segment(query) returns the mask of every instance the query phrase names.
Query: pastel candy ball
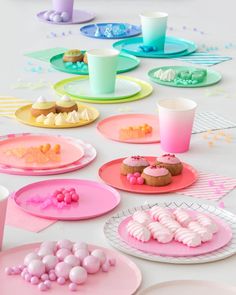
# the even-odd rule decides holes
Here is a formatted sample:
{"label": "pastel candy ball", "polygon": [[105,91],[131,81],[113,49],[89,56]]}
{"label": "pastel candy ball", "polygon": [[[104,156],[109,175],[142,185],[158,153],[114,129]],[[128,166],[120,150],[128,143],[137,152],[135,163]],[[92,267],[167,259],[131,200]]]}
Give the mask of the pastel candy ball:
{"label": "pastel candy ball", "polygon": [[45,266],[42,261],[38,260],[32,260],[29,264],[27,268],[28,272],[33,276],[37,276],[40,277],[45,271]]}
{"label": "pastel candy ball", "polygon": [[51,250],[56,251],[57,245],[58,244],[54,241],[45,241],[41,244],[40,248],[44,248],[53,249]]}
{"label": "pastel candy ball", "polygon": [[57,283],[61,285],[64,285],[66,281],[64,277],[60,277],[57,279]]}
{"label": "pastel candy ball", "polygon": [[136,177],[132,176],[132,178],[131,176],[129,180],[131,184],[136,184],[137,180],[136,182]]}
{"label": "pastel candy ball", "polygon": [[63,248],[64,249],[59,249],[56,253],[57,258],[61,261],[62,261],[66,258],[65,257],[71,254],[71,251],[67,249]]}
{"label": "pastel candy ball", "polygon": [[43,282],[49,279],[49,275],[45,273],[40,276],[42,277],[40,277]]}
{"label": "pastel candy ball", "polygon": [[133,175],[132,173],[128,173],[127,176],[127,180],[131,180],[129,179],[134,176]]}
{"label": "pastel candy ball", "polygon": [[134,178],[135,176],[136,178],[141,176],[142,175],[138,172],[135,172],[134,174]]}
{"label": "pastel candy ball", "polygon": [[55,281],[57,278],[56,274],[54,273],[49,273],[49,280],[51,281]]}
{"label": "pastel candy ball", "polygon": [[70,194],[66,194],[64,199],[67,204],[71,204],[72,200],[71,195]]}
{"label": "pastel candy ball", "polygon": [[51,21],[53,21],[53,19],[56,14],[55,12],[54,12],[50,14],[49,19]]}
{"label": "pastel candy ball", "polygon": [[42,261],[45,265],[47,271],[52,270],[50,269],[54,269],[58,262],[58,258],[56,256],[52,255],[48,255],[44,257]]}
{"label": "pastel candy ball", "polygon": [[45,280],[44,283],[47,287],[49,290],[51,287],[51,282],[49,280]]}
{"label": "pastel candy ball", "polygon": [[28,272],[26,275],[25,273],[24,279],[25,281],[30,282],[32,277]]}
{"label": "pastel candy ball", "polygon": [[44,13],[43,18],[46,20],[50,20],[50,17],[49,19],[51,12],[48,11]]}
{"label": "pastel candy ball", "polygon": [[30,281],[31,284],[36,285],[39,283],[39,278],[37,276],[33,276]]}
{"label": "pastel candy ball", "polygon": [[72,267],[68,264],[64,262],[61,262],[57,264],[55,268],[55,272],[57,276],[58,277],[62,277],[66,279],[66,281],[69,277],[69,274]]}
{"label": "pastel candy ball", "polygon": [[104,272],[108,272],[110,268],[110,266],[109,261],[106,261],[102,266],[102,271]]}
{"label": "pastel candy ball", "polygon": [[137,179],[137,183],[141,185],[144,184],[144,178],[142,177],[138,177]]}
{"label": "pastel candy ball", "polygon": [[63,240],[59,240],[57,243],[58,248],[65,248],[71,250],[73,246],[73,244],[70,240],[64,239]]}
{"label": "pastel candy ball", "polygon": [[7,267],[5,268],[5,272],[7,275],[11,275],[13,273],[13,269],[11,267]]}
{"label": "pastel candy ball", "polygon": [[100,268],[100,260],[98,258],[91,255],[90,255],[86,257],[85,257],[83,261],[83,266],[89,274],[93,274],[97,272]]}
{"label": "pastel candy ball", "polygon": [[52,20],[54,22],[62,22],[62,17],[60,15],[56,14],[56,16],[55,14]]}
{"label": "pastel candy ball", "polygon": [[64,262],[65,262],[73,267],[76,266],[80,265],[80,259],[77,257],[71,254],[72,255],[68,255],[64,260]]}
{"label": "pastel candy ball", "polygon": [[65,22],[69,21],[70,19],[70,17],[68,13],[66,12],[62,12],[61,15],[62,21]]}
{"label": "pastel candy ball", "polygon": [[79,196],[75,193],[74,192],[71,196],[72,201],[74,202],[78,202],[79,198]]}
{"label": "pastel candy ball", "polygon": [[73,246],[73,250],[74,252],[79,249],[84,249],[88,250],[88,246],[87,243],[83,242],[76,242]]}
{"label": "pastel candy ball", "polygon": [[38,256],[43,257],[45,256],[54,254],[53,248],[45,247],[41,247],[43,248],[40,248],[38,252],[37,251]]}
{"label": "pastel candy ball", "polygon": [[106,255],[103,250],[99,249],[96,249],[92,251],[91,254],[93,256],[99,259],[100,261],[100,265],[104,264],[104,263],[106,260]]}
{"label": "pastel candy ball", "polygon": [[73,283],[70,283],[68,289],[69,287],[69,290],[73,292],[77,291],[77,284]]}
{"label": "pastel candy ball", "polygon": [[80,261],[84,261],[82,260],[89,255],[89,253],[87,249],[78,249],[74,254],[76,257],[80,259]]}
{"label": "pastel candy ball", "polygon": [[36,254],[38,253],[33,252],[28,254],[27,254],[24,259],[24,265],[27,266],[28,266],[28,265],[32,260],[36,260],[41,258]]}
{"label": "pastel candy ball", "polygon": [[78,284],[82,284],[86,281],[87,277],[87,270],[86,272],[85,268],[78,266],[74,267],[73,267],[70,272],[69,277],[71,281],[72,282]]}
{"label": "pastel candy ball", "polygon": [[64,201],[64,195],[62,194],[58,194],[56,197],[58,202],[60,202]]}
{"label": "pastel candy ball", "polygon": [[47,290],[47,286],[43,283],[42,282],[38,285],[38,289],[41,291],[46,291]]}

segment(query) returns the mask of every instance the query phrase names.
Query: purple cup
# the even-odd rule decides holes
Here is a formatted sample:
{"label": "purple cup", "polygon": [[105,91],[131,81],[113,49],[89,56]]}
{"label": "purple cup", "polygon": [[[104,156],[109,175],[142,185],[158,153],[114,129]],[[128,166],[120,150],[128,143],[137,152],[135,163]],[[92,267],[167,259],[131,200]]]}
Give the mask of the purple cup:
{"label": "purple cup", "polygon": [[62,13],[63,12],[67,12],[69,17],[69,21],[72,17],[73,13],[74,0],[52,0],[53,9],[54,11]]}

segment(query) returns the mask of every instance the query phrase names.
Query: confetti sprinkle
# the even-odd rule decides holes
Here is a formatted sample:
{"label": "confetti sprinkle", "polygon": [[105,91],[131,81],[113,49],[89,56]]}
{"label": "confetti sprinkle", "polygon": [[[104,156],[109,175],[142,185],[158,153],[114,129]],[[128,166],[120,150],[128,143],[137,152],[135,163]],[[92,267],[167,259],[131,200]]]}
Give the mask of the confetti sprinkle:
{"label": "confetti sprinkle", "polygon": [[218,203],[218,207],[224,209],[225,207],[225,205],[223,201],[221,201]]}

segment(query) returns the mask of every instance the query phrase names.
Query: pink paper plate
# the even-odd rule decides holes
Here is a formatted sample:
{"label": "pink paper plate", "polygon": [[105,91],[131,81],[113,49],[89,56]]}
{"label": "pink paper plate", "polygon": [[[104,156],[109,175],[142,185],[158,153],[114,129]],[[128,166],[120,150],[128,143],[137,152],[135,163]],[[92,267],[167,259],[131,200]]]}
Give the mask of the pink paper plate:
{"label": "pink paper plate", "polygon": [[[160,142],[159,129],[158,124],[158,120],[156,115],[144,114],[123,114],[121,115],[117,115],[106,118],[98,123],[97,128],[101,134],[102,134],[107,138],[115,141],[129,143],[143,144],[148,143],[153,143]],[[130,139],[124,140],[119,138],[119,132],[121,128],[125,128],[129,126],[137,126],[147,124],[153,127],[153,130],[151,134],[146,136],[147,137]]]}
{"label": "pink paper plate", "polygon": [[[134,185],[130,184],[126,177],[120,174],[120,167],[122,162],[125,158],[120,158],[107,163],[102,166],[99,170],[99,175],[104,182],[118,189],[126,191],[135,193],[152,194],[157,194],[166,193],[179,190],[187,187],[191,185],[196,181],[198,177],[197,172],[194,168],[187,164],[183,162],[183,170],[181,175],[176,176],[172,177],[172,183],[166,186],[160,187],[156,187],[145,185]],[[144,156],[150,163],[154,163],[157,157],[148,157]]]}
{"label": "pink paper plate", "polygon": [[[232,238],[232,231],[229,225],[219,218],[214,215],[209,215],[216,223],[218,227],[218,232],[214,236],[212,240],[208,242],[202,243],[199,247],[191,248],[180,243],[175,241],[165,244],[158,243],[156,240],[152,239],[149,242],[145,243],[139,241],[129,235],[125,227],[132,218],[131,216],[124,219],[119,225],[118,232],[123,241],[130,245],[132,247],[147,253],[164,256],[175,257],[186,257],[197,256],[209,253],[217,250],[228,244]],[[196,211],[188,210],[189,214],[194,218],[196,214]]]}
{"label": "pink paper plate", "polygon": [[[25,134],[21,135],[15,134],[14,135],[10,135],[4,140],[0,141],[0,166],[4,165],[10,167],[25,169],[52,169],[61,167],[66,166],[75,162],[79,160],[83,157],[84,153],[83,149],[80,145],[76,145],[70,142],[65,138],[61,137],[48,135],[30,134]],[[58,143],[61,147],[61,151],[60,155],[61,159],[59,162],[51,162],[41,164],[37,163],[26,163],[25,158],[17,158],[13,156],[7,156],[6,152],[14,148],[22,147],[27,148],[43,145],[45,144],[49,144],[53,146]]]}
{"label": "pink paper plate", "polygon": [[[93,218],[104,214],[114,209],[120,202],[120,194],[114,189],[104,184],[89,180],[71,179],[52,179],[33,183],[23,187],[14,193],[14,198],[16,205],[20,207],[23,210],[30,214],[49,219],[66,220],[79,220]],[[63,187],[65,188],[74,187],[80,196],[79,204],[74,203],[68,208],[59,209],[55,207],[51,206],[44,209],[41,209],[39,204],[34,204],[28,202],[31,197],[38,196],[44,196],[54,192],[54,191]]]}
{"label": "pink paper plate", "polygon": [[[89,275],[85,284],[79,286],[78,291],[74,294],[93,295],[129,295],[134,294],[140,285],[141,281],[141,275],[140,271],[132,261],[123,255],[115,251],[108,249],[92,245],[89,245],[90,250],[101,248],[108,256],[116,259],[116,266],[111,268],[109,272],[106,273],[101,271],[94,275]],[[41,293],[36,286],[25,282],[20,276],[7,276],[4,271],[5,267],[13,265],[17,265],[21,264],[26,254],[35,250],[40,244],[29,244],[7,250],[0,253],[0,275],[1,295],[15,295],[17,289],[17,294],[32,295],[39,295]],[[56,295],[70,295],[74,292],[68,291],[68,284],[61,286],[53,282],[50,291],[45,292],[45,294]]]}

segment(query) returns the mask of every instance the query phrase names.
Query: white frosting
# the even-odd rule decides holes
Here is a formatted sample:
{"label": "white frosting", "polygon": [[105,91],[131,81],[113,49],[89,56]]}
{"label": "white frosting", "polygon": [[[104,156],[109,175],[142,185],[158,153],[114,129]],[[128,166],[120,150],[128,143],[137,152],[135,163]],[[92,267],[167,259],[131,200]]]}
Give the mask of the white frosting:
{"label": "white frosting", "polygon": [[133,220],[131,220],[127,225],[127,232],[134,238],[142,242],[148,242],[150,240],[151,236],[151,232],[144,226],[137,222]]}
{"label": "white frosting", "polygon": [[192,219],[188,213],[184,210],[180,208],[177,208],[173,213],[176,219],[181,225],[185,227],[186,226],[192,221]]}
{"label": "white frosting", "polygon": [[151,219],[149,215],[144,211],[136,211],[133,215],[132,217],[134,221],[135,221],[143,225],[148,225],[151,221]]}
{"label": "white frosting", "polygon": [[150,211],[150,214],[153,220],[158,221],[160,221],[162,218],[168,216],[166,217],[171,217],[172,219],[172,214],[170,210],[167,209],[156,205],[157,206],[153,206]]}
{"label": "white frosting", "polygon": [[57,114],[50,112],[52,113],[49,113],[46,117],[46,118],[51,119],[55,119],[56,115]]}
{"label": "white frosting", "polygon": [[55,121],[55,119],[51,117],[50,119],[50,117],[46,117],[46,118],[43,123],[45,125],[54,125]]}
{"label": "white frosting", "polygon": [[91,119],[91,116],[88,110],[86,109],[84,109],[80,114],[80,116],[81,120],[88,121],[92,120]]}
{"label": "white frosting", "polygon": [[154,73],[154,77],[155,77],[161,80],[162,81],[167,81],[169,82],[174,80],[176,75],[176,72],[172,69],[164,70],[160,69],[158,70]]}
{"label": "white frosting", "polygon": [[70,102],[71,101],[70,97],[69,97],[65,95],[63,95],[60,99],[60,101],[65,102]]}
{"label": "white frosting", "polygon": [[161,224],[166,227],[173,233],[175,233],[180,227],[181,229],[181,225],[175,220],[174,219],[167,216],[165,217],[163,217],[160,221]]}
{"label": "white frosting", "polygon": [[213,236],[213,235],[208,229],[204,227],[199,223],[195,221],[193,221],[188,224],[188,228],[194,232],[200,235],[201,239],[202,242],[206,242],[212,240]]}
{"label": "white frosting", "polygon": [[174,235],[173,234],[173,233],[161,224],[158,222],[152,222],[147,226],[151,233],[153,239],[154,239],[161,243],[168,243],[172,241]]}
{"label": "white frosting", "polygon": [[179,228],[175,233],[175,240],[184,244],[185,245],[186,245],[189,247],[196,247],[200,245],[201,245],[201,239],[200,235],[186,228]]}
{"label": "white frosting", "polygon": [[210,232],[214,234],[215,233],[218,231],[218,227],[217,226],[211,218],[207,217],[207,216],[200,213],[196,216],[197,221],[203,226],[209,230]]}
{"label": "white frosting", "polygon": [[39,96],[37,100],[35,101],[38,103],[42,103],[47,102],[46,98],[42,97],[44,96]]}
{"label": "white frosting", "polygon": [[59,113],[55,118],[55,120],[54,121],[56,126],[58,126],[66,124],[66,121],[62,113]]}
{"label": "white frosting", "polygon": [[46,117],[46,116],[42,114],[36,118],[36,122],[39,123],[43,123]]}

